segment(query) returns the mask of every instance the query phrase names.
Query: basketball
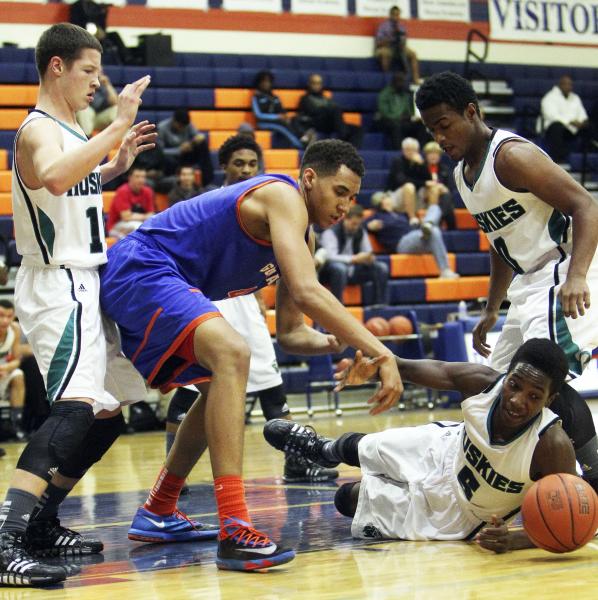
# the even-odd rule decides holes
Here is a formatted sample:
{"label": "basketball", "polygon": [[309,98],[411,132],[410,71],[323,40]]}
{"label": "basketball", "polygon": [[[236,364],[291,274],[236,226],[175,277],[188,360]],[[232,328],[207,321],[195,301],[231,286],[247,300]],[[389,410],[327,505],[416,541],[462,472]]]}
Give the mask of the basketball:
{"label": "basketball", "polygon": [[389,320],[390,330],[392,335],[409,335],[413,333],[413,325],[410,319],[404,316],[400,315],[393,317]]}
{"label": "basketball", "polygon": [[378,337],[382,336],[386,336],[390,335],[390,325],[388,321],[382,317],[372,317],[366,321],[365,326],[372,334]]}
{"label": "basketball", "polygon": [[595,534],[598,527],[598,500],[594,491],[590,485],[580,478],[569,474],[561,473],[547,476],[536,482],[529,490],[525,496],[522,508],[523,526],[531,541],[537,546],[550,552],[559,553],[571,552],[585,545]]}

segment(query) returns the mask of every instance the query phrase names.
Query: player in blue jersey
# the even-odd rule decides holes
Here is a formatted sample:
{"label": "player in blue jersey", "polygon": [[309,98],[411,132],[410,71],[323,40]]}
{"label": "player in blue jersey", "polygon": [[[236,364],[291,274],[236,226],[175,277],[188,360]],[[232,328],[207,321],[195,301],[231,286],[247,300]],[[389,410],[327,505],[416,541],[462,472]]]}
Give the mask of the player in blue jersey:
{"label": "player in blue jersey", "polygon": [[[244,340],[227,324],[211,301],[249,293],[277,281],[277,327],[279,343],[286,351],[297,354],[337,353],[345,343],[374,356],[389,354],[388,349],[351,316],[338,300],[317,281],[312,257],[314,245],[310,224],[327,228],[342,220],[359,191],[364,164],[352,145],[335,139],[314,143],[304,154],[298,184],[284,175],[259,176],[180,203],[153,218],[110,250],[110,259],[102,274],[101,304],[106,314],[120,325],[123,350],[152,386],[166,389],[194,382],[205,400],[194,404],[181,426],[174,445],[145,506],[138,513],[132,527],[140,533],[155,526],[166,532],[171,528],[178,532],[193,530],[176,509],[177,498],[187,476],[207,446],[210,453],[220,525],[217,565],[223,569],[254,570],[289,562],[295,552],[282,548],[252,527],[244,497],[242,470],[245,395],[250,355]],[[373,415],[386,410],[396,402],[403,388],[394,360],[380,363],[381,387],[370,400]],[[304,324],[303,312],[331,333],[326,335]]]}

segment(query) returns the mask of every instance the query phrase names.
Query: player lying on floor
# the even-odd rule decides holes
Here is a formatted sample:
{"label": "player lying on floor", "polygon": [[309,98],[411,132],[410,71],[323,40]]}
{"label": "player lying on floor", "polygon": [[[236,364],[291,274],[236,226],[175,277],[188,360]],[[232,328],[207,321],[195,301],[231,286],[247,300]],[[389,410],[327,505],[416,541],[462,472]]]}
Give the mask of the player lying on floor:
{"label": "player lying on floor", "polygon": [[[267,422],[263,432],[269,444],[286,452],[295,452],[330,468],[342,462],[362,468],[362,482],[347,483],[339,488],[335,497],[335,506],[342,514],[353,518],[352,536],[414,540],[476,540],[482,547],[499,553],[533,546],[524,531],[509,531],[506,524],[519,510],[526,492],[537,479],[552,473],[575,473],[575,456],[573,446],[551,404],[557,401],[569,369],[563,350],[549,340],[534,338],[524,343],[515,354],[505,375],[486,366],[473,363],[453,363],[431,360],[408,360],[395,357],[403,380],[437,389],[459,391],[462,395],[463,422],[437,422],[419,426],[392,429],[372,434],[346,433],[336,440],[327,439],[300,425],[279,419]],[[374,374],[380,359],[366,359],[358,351],[355,362],[346,360],[341,363],[340,386],[366,383]]]}

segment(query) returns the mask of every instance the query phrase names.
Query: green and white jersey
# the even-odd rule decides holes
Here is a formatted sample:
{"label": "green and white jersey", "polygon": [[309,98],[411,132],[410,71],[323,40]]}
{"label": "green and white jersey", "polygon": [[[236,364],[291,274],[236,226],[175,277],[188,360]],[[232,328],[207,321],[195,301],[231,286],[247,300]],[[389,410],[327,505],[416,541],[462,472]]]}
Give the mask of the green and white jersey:
{"label": "green and white jersey", "polygon": [[560,260],[571,254],[572,245],[571,219],[530,192],[515,192],[502,185],[495,172],[495,159],[500,148],[506,141],[519,140],[523,143],[531,143],[526,139],[507,131],[498,129],[493,131],[484,159],[472,185],[466,182],[464,175],[465,162],[461,161],[455,169],[455,179],[457,187],[465,205],[474,217],[496,251],[518,274],[539,270],[551,260]]}
{"label": "green and white jersey", "polygon": [[34,119],[51,118],[57,123],[62,134],[64,153],[81,147],[88,141],[85,136],[40,110],[35,109],[24,120],[15,138],[12,173],[12,198],[17,250],[23,257],[22,264],[28,266],[63,266],[77,268],[93,268],[106,262],[106,244],[103,223],[103,209],[101,176],[99,165],[82,180],[61,196],[55,196],[44,188],[33,190],[26,187],[19,174],[16,162],[16,146],[20,133],[26,125]]}

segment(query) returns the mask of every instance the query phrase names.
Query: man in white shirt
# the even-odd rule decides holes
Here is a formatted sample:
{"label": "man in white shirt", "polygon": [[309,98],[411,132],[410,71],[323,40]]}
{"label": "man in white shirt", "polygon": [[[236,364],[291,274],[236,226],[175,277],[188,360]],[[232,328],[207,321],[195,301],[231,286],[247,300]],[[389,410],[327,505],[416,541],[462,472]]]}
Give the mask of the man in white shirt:
{"label": "man in white shirt", "polygon": [[570,76],[564,74],[555,86],[541,99],[541,112],[548,153],[555,162],[565,162],[574,142],[588,125],[588,116],[579,96],[573,92],[573,82]]}

